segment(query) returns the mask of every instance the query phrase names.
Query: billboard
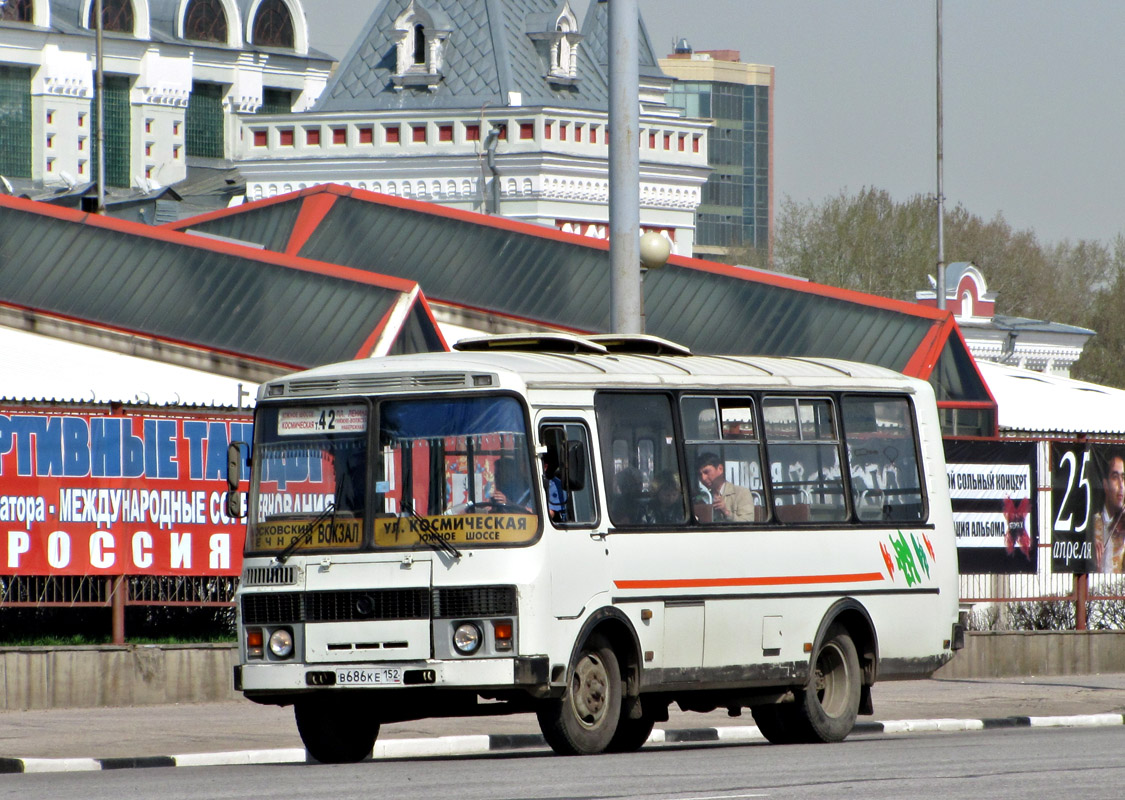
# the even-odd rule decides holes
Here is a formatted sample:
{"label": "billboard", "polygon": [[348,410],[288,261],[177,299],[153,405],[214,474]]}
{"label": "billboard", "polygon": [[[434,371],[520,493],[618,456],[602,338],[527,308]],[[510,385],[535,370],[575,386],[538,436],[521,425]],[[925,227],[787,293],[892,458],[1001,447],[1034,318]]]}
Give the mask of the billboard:
{"label": "billboard", "polygon": [[1074,573],[1125,573],[1125,450],[1125,445],[1052,442],[1051,447],[1052,485],[1052,568],[1055,572]]}
{"label": "billboard", "polygon": [[[59,408],[0,404],[0,575],[238,575],[245,534],[245,522],[225,516],[227,446],[232,441],[251,441],[251,414],[172,409],[140,412],[108,407]],[[243,479],[249,477],[244,450]]]}
{"label": "billboard", "polygon": [[959,571],[963,574],[1035,573],[1038,565],[1038,512],[1036,506],[1036,445],[1032,442],[983,442],[946,440],[945,445],[948,481],[958,553]]}

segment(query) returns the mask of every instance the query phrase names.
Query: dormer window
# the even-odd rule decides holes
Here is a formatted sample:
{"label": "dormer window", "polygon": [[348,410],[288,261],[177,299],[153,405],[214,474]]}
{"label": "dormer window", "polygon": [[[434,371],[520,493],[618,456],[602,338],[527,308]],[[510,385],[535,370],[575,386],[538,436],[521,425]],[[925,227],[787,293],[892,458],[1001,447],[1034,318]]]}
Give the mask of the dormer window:
{"label": "dormer window", "polygon": [[255,17],[252,31],[253,43],[257,45],[281,48],[290,50],[294,49],[295,43],[294,21],[285,3],[281,0],[264,0],[259,8]]}
{"label": "dormer window", "polygon": [[30,23],[33,21],[34,11],[32,0],[8,0],[8,2],[0,6],[0,19],[5,21]]}
{"label": "dormer window", "polygon": [[423,25],[419,24],[414,26],[414,55],[413,62],[415,66],[424,66],[426,62],[426,48],[425,29]]}
{"label": "dormer window", "polygon": [[441,9],[432,11],[417,0],[412,0],[404,11],[395,21],[394,26],[396,45],[396,70],[392,80],[397,90],[406,87],[424,87],[432,91],[436,89],[442,78],[443,51],[446,40],[452,30],[452,23]]}
{"label": "dormer window", "polygon": [[527,32],[545,59],[547,65],[546,78],[550,83],[558,85],[572,85],[577,83],[578,44],[584,38],[578,31],[577,17],[570,7],[569,0],[564,0],[552,13],[530,15],[527,20]]}
{"label": "dormer window", "polygon": [[220,0],[191,0],[185,13],[183,29],[185,39],[226,44],[228,32],[226,15]]}
{"label": "dormer window", "polygon": [[[134,34],[134,9],[130,0],[103,0],[102,7],[102,27],[104,31],[118,32],[130,34]],[[91,2],[86,26],[93,31],[98,26],[94,16],[96,8],[96,3]]]}

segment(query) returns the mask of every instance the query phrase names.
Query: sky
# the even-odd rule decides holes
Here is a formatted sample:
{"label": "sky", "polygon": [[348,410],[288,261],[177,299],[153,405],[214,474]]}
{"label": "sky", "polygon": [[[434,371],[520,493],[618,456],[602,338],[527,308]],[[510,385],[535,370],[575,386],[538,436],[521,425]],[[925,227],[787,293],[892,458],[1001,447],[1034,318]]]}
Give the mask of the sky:
{"label": "sky", "polygon": [[[943,0],[944,192],[947,209],[959,204],[986,220],[1000,213],[1015,230],[1032,230],[1043,243],[1093,238],[1108,243],[1125,229],[1125,120],[1125,3],[1120,0]],[[685,37],[695,50],[736,49],[744,62],[776,67],[774,119],[775,213],[786,198],[803,203],[869,187],[887,190],[896,200],[936,193],[936,0],[639,0],[641,14],[658,57],[670,53],[673,41]],[[312,46],[342,58],[379,0],[305,0]],[[571,0],[581,19],[589,0]]]}

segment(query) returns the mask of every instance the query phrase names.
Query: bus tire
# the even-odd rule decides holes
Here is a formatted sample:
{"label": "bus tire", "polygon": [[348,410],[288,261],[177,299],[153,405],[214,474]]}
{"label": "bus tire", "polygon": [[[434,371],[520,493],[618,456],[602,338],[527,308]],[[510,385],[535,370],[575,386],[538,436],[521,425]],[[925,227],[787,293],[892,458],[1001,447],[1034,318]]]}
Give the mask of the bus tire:
{"label": "bus tire", "polygon": [[538,722],[544,737],[551,748],[560,755],[587,755],[600,753],[608,749],[619,726],[622,702],[622,683],[618,661],[608,642],[595,634],[588,639],[577,653],[569,671],[567,688],[561,698],[543,701],[537,709]]}
{"label": "bus tire", "polygon": [[792,744],[798,742],[795,725],[796,703],[787,703],[764,706],[756,706],[751,708],[752,716],[759,731],[771,744]]}
{"label": "bus tire", "polygon": [[365,704],[347,704],[331,699],[317,697],[295,703],[294,710],[298,731],[307,751],[312,758],[321,763],[328,764],[359,762],[371,756],[380,725],[371,719]]}
{"label": "bus tire", "polygon": [[641,748],[647,741],[654,727],[655,722],[650,716],[643,714],[640,718],[632,719],[623,714],[619,720],[617,730],[605,751],[617,753],[633,752]]}
{"label": "bus tire", "polygon": [[850,635],[840,626],[834,625],[829,628],[812,664],[812,671],[808,685],[796,692],[795,702],[752,708],[752,714],[760,731],[771,743],[778,744],[840,742],[852,731],[858,713],[862,683],[858,654]]}

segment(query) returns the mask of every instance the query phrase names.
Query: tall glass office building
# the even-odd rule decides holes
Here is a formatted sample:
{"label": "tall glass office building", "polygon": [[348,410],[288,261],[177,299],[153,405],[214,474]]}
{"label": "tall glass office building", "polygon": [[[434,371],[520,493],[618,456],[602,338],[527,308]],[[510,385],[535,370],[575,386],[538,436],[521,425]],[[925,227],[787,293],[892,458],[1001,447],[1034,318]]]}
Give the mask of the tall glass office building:
{"label": "tall glass office building", "polygon": [[772,111],[774,67],[740,63],[738,51],[707,51],[694,53],[683,42],[674,55],[659,62],[661,69],[676,80],[668,95],[668,104],[684,109],[687,116],[712,120],[708,136],[708,161],[714,170],[704,187],[696,221],[695,251],[698,255],[723,260],[735,260],[749,248],[769,251],[773,219]]}

